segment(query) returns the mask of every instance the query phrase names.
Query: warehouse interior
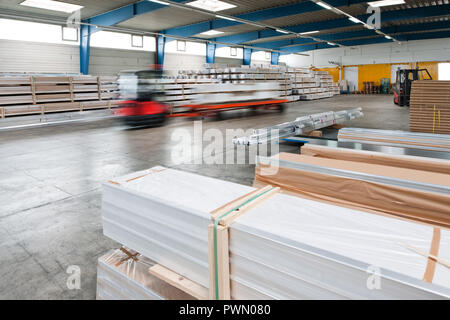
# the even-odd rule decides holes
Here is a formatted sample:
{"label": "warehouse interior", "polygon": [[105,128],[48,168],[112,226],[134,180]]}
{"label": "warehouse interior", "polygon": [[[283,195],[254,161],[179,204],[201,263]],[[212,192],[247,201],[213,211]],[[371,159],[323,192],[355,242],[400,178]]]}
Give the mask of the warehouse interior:
{"label": "warehouse interior", "polygon": [[[0,200],[0,300],[99,300],[384,299],[450,299],[450,6],[448,0],[299,0],[120,0],[98,1],[76,0],[4,0],[0,2]],[[264,174],[264,169],[276,167],[276,173]]]}

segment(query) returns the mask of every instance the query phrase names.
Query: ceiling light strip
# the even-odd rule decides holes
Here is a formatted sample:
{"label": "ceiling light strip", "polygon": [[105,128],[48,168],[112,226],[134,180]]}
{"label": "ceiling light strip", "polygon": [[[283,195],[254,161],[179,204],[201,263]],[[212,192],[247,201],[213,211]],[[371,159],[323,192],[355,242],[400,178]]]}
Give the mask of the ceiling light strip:
{"label": "ceiling light strip", "polygon": [[[346,16],[349,20],[355,23],[361,24],[368,29],[374,29],[372,26],[347,13],[329,4],[322,1],[314,0],[310,0],[320,6],[339,14]],[[386,39],[389,39],[400,44],[401,44],[401,42],[379,30],[375,30],[376,33],[385,36]],[[385,2],[394,1],[405,1],[403,0],[384,0],[380,2],[387,1]]]}

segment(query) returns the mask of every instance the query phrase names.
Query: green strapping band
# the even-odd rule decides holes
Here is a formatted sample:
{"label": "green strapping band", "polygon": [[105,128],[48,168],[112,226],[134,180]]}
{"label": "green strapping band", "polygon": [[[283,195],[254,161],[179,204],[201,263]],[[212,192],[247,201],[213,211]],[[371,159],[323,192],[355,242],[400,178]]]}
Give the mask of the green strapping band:
{"label": "green strapping band", "polygon": [[231,213],[237,210],[261,196],[269,192],[275,188],[276,187],[272,187],[272,188],[254,196],[249,199],[243,203],[228,211],[222,215],[217,218],[214,223],[214,230],[213,234],[214,244],[214,256],[215,288],[215,299],[219,301],[219,294],[218,267],[217,263],[218,259],[217,244],[217,227],[221,219],[222,219]]}

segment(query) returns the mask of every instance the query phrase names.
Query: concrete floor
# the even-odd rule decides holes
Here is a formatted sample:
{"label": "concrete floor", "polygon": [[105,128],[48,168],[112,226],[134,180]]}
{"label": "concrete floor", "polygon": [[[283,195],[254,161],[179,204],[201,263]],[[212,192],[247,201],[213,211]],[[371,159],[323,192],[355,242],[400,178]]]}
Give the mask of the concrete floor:
{"label": "concrete floor", "polygon": [[[170,121],[165,127],[127,130],[110,120],[105,121],[2,132],[0,136],[0,299],[95,299],[96,285],[96,261],[99,256],[120,245],[102,235],[101,212],[101,186],[102,182],[121,175],[159,165],[181,169],[248,185],[252,185],[254,166],[246,164],[238,165],[174,165],[171,158],[175,143],[171,141],[172,133],[181,128],[193,132],[193,122],[188,120]],[[283,114],[269,113],[218,121],[203,121],[203,129],[218,128],[222,133],[227,129],[241,129],[257,128],[292,120],[299,116],[318,112],[362,107],[366,117],[346,123],[350,127],[408,130],[409,109],[394,106],[391,96],[344,95],[328,99],[292,104]],[[65,272],[71,264],[81,267],[81,290],[68,290],[66,283],[69,274]],[[298,152],[298,146],[281,143],[280,151]],[[231,144],[227,141],[224,149],[230,148]]]}

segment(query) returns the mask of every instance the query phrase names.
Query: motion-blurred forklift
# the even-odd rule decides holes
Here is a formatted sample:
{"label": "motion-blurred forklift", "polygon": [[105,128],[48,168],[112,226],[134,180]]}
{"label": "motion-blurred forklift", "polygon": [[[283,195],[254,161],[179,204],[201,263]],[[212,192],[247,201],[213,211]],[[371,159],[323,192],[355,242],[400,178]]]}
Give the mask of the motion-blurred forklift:
{"label": "motion-blurred forklift", "polygon": [[[409,106],[410,100],[411,89],[413,81],[420,80],[432,80],[431,76],[427,69],[421,69],[415,68],[417,69],[401,69],[397,70],[396,77],[396,81],[395,85],[393,89],[394,97],[394,103],[400,106]],[[425,71],[429,79],[426,79],[422,76]]]}
{"label": "motion-blurred forklift", "polygon": [[117,113],[124,124],[134,127],[139,126],[156,126],[161,125],[166,121],[166,117],[169,112],[170,108],[164,101],[164,85],[157,82],[165,76],[161,68],[155,67],[151,70],[125,71],[120,72],[118,81],[119,83],[120,99],[122,99],[121,106],[118,110]]}

